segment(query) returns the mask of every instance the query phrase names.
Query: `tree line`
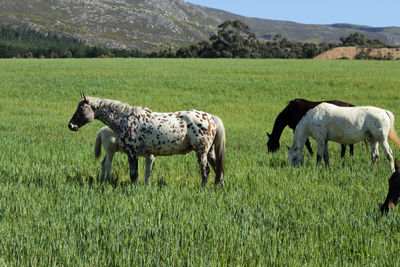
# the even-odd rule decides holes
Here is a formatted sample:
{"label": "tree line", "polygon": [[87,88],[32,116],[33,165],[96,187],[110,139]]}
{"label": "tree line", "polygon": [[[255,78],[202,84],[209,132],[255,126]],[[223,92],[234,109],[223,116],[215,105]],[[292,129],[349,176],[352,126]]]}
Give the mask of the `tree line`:
{"label": "tree line", "polygon": [[0,58],[20,57],[69,58],[118,57],[144,57],[187,58],[295,58],[299,59],[312,58],[326,51],[336,47],[345,46],[355,46],[369,48],[375,48],[390,47],[382,41],[378,39],[369,39],[360,33],[353,33],[346,37],[342,37],[339,43],[332,43],[322,42],[318,44],[310,42],[298,42],[290,41],[285,37],[280,34],[275,35],[272,40],[264,40],[257,37],[255,33],[251,32],[249,27],[244,23],[239,20],[232,21],[228,20],[219,25],[217,33],[213,35],[208,39],[191,45],[165,49],[148,53],[136,49],[132,50],[122,49],[112,49],[99,46],[90,46],[79,40],[50,33],[45,34],[30,30],[3,28],[0,29]]}
{"label": "tree line", "polygon": [[111,49],[99,46],[90,46],[77,39],[50,33],[42,33],[32,30],[5,28],[0,28],[0,58],[11,58],[15,57],[20,58],[82,58],[105,57],[145,57],[147,54],[139,50]]}

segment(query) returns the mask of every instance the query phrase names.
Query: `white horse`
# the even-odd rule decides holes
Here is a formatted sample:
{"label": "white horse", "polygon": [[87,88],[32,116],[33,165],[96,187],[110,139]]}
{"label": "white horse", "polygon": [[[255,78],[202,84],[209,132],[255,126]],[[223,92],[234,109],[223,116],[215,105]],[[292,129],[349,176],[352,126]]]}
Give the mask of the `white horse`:
{"label": "white horse", "polygon": [[[101,146],[102,144],[106,154],[101,164],[102,168],[101,173],[101,180],[103,180],[106,172],[107,174],[107,179],[110,179],[111,175],[112,162],[115,152],[121,152],[126,154],[126,150],[123,148],[123,144],[122,144],[117,136],[109,127],[105,126],[100,129],[96,137],[94,151],[95,158],[97,161],[101,154]],[[147,184],[150,176],[152,166],[154,159],[154,155],[150,155],[146,157],[145,166],[146,164],[145,175],[145,184]]]}
{"label": "white horse", "polygon": [[316,140],[317,146],[317,166],[323,157],[327,167],[329,164],[329,156],[326,143],[330,140],[342,144],[353,144],[366,139],[370,144],[372,165],[374,165],[379,155],[379,148],[378,144],[380,144],[390,164],[391,171],[395,172],[393,157],[393,153],[387,141],[388,138],[400,149],[400,141],[394,129],[394,116],[390,111],[370,106],[348,107],[340,107],[327,103],[321,103],[306,114],[296,127],[292,146],[289,150],[289,154],[288,158],[291,165],[295,166],[299,163],[303,163],[303,159],[302,151],[307,138],[310,136]]}

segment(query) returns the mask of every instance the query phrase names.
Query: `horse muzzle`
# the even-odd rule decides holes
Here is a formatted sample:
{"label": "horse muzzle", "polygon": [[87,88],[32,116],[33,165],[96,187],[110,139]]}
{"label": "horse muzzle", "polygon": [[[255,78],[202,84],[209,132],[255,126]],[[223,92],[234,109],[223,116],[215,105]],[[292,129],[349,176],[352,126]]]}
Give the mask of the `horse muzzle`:
{"label": "horse muzzle", "polygon": [[69,122],[68,127],[71,131],[78,131],[79,127],[77,125],[70,123]]}

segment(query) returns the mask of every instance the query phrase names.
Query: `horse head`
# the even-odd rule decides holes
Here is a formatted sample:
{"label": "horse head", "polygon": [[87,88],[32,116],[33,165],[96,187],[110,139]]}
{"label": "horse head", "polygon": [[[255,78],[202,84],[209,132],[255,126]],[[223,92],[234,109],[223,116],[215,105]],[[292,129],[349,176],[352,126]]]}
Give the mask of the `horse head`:
{"label": "horse head", "polygon": [[68,125],[69,129],[73,131],[78,131],[79,128],[88,123],[94,120],[94,112],[90,104],[90,99],[88,98],[83,94],[81,94],[82,99],[79,103],[76,111],[75,112]]}
{"label": "horse head", "polygon": [[389,210],[394,208],[396,204],[400,203],[400,166],[396,159],[395,162],[395,171],[391,176],[389,180],[389,188],[387,196],[385,202],[382,204],[380,209],[382,214],[387,213]]}
{"label": "horse head", "polygon": [[293,145],[289,150],[289,152],[288,159],[291,166],[296,167],[299,165],[299,162],[302,166],[304,159],[301,149],[297,146]]}
{"label": "horse head", "polygon": [[277,140],[274,138],[273,138],[272,134],[267,133],[268,139],[269,137],[267,144],[268,148],[268,152],[272,153],[277,151],[280,147],[279,140]]}

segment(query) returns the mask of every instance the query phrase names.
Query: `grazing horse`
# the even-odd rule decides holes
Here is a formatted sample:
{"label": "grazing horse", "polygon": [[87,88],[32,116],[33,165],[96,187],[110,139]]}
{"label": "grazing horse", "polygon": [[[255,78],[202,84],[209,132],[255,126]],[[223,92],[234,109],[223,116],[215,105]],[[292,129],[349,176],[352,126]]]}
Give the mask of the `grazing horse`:
{"label": "grazing horse", "polygon": [[69,129],[77,132],[79,128],[95,119],[100,120],[114,131],[118,136],[123,147],[127,154],[130,170],[130,177],[132,182],[136,182],[138,177],[138,156],[150,157],[150,155],[159,156],[164,156],[176,154],[186,154],[191,151],[195,150],[201,170],[202,180],[202,186],[206,185],[210,170],[207,163],[210,163],[216,173],[215,184],[220,183],[223,187],[223,177],[225,161],[225,131],[222,121],[217,116],[200,111],[194,110],[183,111],[168,113],[160,113],[154,112],[145,107],[132,106],[114,100],[102,99],[81,95],[82,99],[79,103],[76,111],[68,124]]}
{"label": "grazing horse", "polygon": [[[267,133],[269,139],[267,143],[269,152],[275,152],[280,148],[279,140],[282,133],[285,127],[288,126],[294,131],[297,125],[304,115],[311,109],[323,102],[334,104],[338,106],[349,107],[354,107],[354,105],[348,103],[335,100],[331,101],[324,101],[314,102],[303,99],[295,99],[291,101],[286,107],[277,117],[274,124],[273,129],[271,134]],[[307,139],[305,144],[311,156],[313,153],[309,140]],[[342,144],[341,157],[345,157],[346,146]],[[353,146],[351,143],[350,148],[350,155],[353,155]]]}
{"label": "grazing horse", "polygon": [[396,204],[400,203],[400,166],[396,159],[395,161],[395,171],[391,176],[388,182],[389,182],[389,188],[387,196],[385,202],[382,204],[380,209],[382,214],[387,213],[389,210],[394,208]]}
{"label": "grazing horse", "polygon": [[[102,168],[101,173],[101,180],[103,180],[106,172],[109,180],[111,176],[111,170],[113,157],[116,152],[121,152],[127,154],[123,147],[123,145],[120,141],[117,135],[109,128],[110,127],[105,126],[100,129],[98,133],[95,142],[94,153],[96,161],[100,157],[101,153],[101,146],[103,145],[106,154],[103,159],[101,163]],[[145,175],[145,184],[148,184],[148,180],[149,178],[154,157],[153,155],[148,155],[150,156],[146,156],[146,160],[145,162],[146,166]]]}
{"label": "grazing horse", "polygon": [[349,107],[341,107],[327,103],[322,103],[308,112],[300,121],[294,133],[293,145],[290,149],[288,158],[291,165],[296,165],[303,162],[302,150],[306,141],[309,136],[313,137],[316,141],[317,145],[317,166],[323,156],[326,166],[329,166],[329,157],[327,143],[330,140],[343,144],[352,144],[366,139],[369,141],[371,149],[371,157],[372,165],[374,165],[379,155],[379,149],[378,144],[380,144],[390,164],[391,171],[395,172],[393,157],[393,153],[387,141],[388,138],[400,149],[400,141],[394,129],[394,116],[390,111],[371,106]]}

